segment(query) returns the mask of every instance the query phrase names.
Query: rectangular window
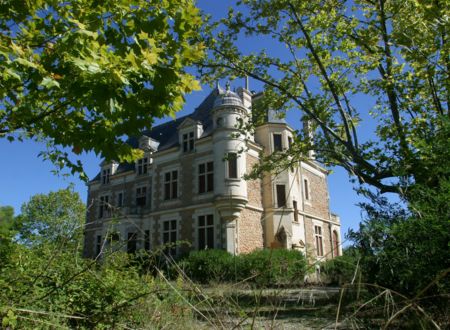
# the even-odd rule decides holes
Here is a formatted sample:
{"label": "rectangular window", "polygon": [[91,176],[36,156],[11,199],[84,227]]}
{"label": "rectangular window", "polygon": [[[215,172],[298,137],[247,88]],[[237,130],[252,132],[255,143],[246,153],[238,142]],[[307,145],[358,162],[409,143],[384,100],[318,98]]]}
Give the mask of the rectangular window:
{"label": "rectangular window", "polygon": [[280,134],[273,134],[273,139],[274,151],[281,151],[283,149],[282,142],[282,135]]}
{"label": "rectangular window", "polygon": [[305,200],[309,200],[310,199],[309,192],[309,184],[307,179],[305,179],[303,180],[304,184],[304,194]]}
{"label": "rectangular window", "polygon": [[127,248],[127,252],[130,253],[135,253],[137,249],[137,233],[128,233]]}
{"label": "rectangular window", "polygon": [[314,226],[315,237],[316,249],[317,256],[323,256],[323,242],[322,231],[322,227],[318,226]]}
{"label": "rectangular window", "polygon": [[146,201],[147,187],[140,187],[136,189],[136,205],[139,206],[144,206],[146,205]]}
{"label": "rectangular window", "polygon": [[145,158],[139,159],[137,164],[138,174],[139,175],[147,174],[148,170],[148,159],[146,156]]}
{"label": "rectangular window", "polygon": [[105,184],[109,183],[110,181],[110,175],[111,171],[110,169],[106,169],[102,171],[102,183]]}
{"label": "rectangular window", "polygon": [[124,196],[124,195],[121,191],[119,194],[118,192],[117,199],[117,207],[121,207],[123,206]]}
{"label": "rectangular window", "polygon": [[278,207],[285,207],[286,205],[286,200],[285,185],[276,185],[277,206]]}
{"label": "rectangular window", "polygon": [[100,197],[99,210],[99,218],[107,217],[110,215],[110,211],[109,196],[105,195],[107,196],[102,196]]}
{"label": "rectangular window", "polygon": [[206,162],[208,163],[201,164],[199,165],[198,172],[198,191],[201,195],[201,193],[210,192],[214,190],[214,169],[213,162]]}
{"label": "rectangular window", "polygon": [[188,152],[193,150],[194,148],[194,132],[188,132],[190,133],[183,134],[183,152]]}
{"label": "rectangular window", "polygon": [[294,200],[293,202],[294,214],[294,221],[297,222],[299,221],[298,216],[298,210],[297,201]]}
{"label": "rectangular window", "polygon": [[176,171],[172,171],[165,173],[164,180],[164,200],[176,199],[178,196],[178,171],[174,170]]}
{"label": "rectangular window", "polygon": [[102,237],[101,235],[97,235],[96,242],[96,257],[97,257],[101,254],[102,250]]}
{"label": "rectangular window", "polygon": [[176,248],[175,244],[177,240],[177,220],[171,220],[163,222],[163,238],[162,243],[166,245],[167,244],[168,245],[165,250],[165,254],[166,253],[172,256],[176,255]]}
{"label": "rectangular window", "polygon": [[204,215],[198,217],[198,250],[210,249],[214,249],[214,218],[212,214],[210,215]]}
{"label": "rectangular window", "polygon": [[235,153],[228,153],[227,159],[228,163],[228,178],[238,178],[238,173],[237,158],[237,154]]}
{"label": "rectangular window", "polygon": [[150,250],[150,230],[145,230],[144,233],[144,249],[148,251]]}

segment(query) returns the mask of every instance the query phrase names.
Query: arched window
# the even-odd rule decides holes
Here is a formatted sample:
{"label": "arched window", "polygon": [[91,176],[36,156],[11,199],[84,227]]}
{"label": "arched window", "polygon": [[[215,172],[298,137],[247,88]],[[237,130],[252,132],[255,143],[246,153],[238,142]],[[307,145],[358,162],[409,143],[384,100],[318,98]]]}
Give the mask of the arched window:
{"label": "arched window", "polygon": [[333,238],[334,254],[335,256],[339,256],[339,244],[340,246],[339,238],[338,234],[336,230],[334,230],[333,233]]}

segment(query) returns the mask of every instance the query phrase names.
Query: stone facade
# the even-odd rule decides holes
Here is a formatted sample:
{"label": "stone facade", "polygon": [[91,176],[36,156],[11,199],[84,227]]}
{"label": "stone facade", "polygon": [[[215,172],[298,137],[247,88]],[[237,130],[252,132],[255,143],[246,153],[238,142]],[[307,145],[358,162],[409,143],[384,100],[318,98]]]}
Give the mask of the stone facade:
{"label": "stone facade", "polygon": [[[192,250],[212,248],[224,249],[232,253],[246,253],[266,247],[296,249],[318,260],[340,255],[340,247],[333,242],[333,237],[340,238],[340,218],[330,213],[327,180],[327,171],[312,159],[298,164],[295,169],[283,171],[276,176],[268,174],[259,179],[245,181],[242,177],[260,162],[260,157],[289,147],[295,133],[283,120],[275,119],[269,113],[265,123],[257,127],[254,134],[240,131],[239,126],[252,118],[251,111],[252,101],[259,97],[242,88],[235,92],[217,87],[191,115],[155,127],[138,138],[130,138],[129,144],[144,151],[144,157],[133,164],[102,163],[100,174],[89,183],[87,219],[85,237],[84,254],[89,257],[95,257],[111,244],[132,252],[138,249],[153,249],[159,246],[172,246],[165,251],[172,254],[184,254]],[[176,244],[181,241],[189,244]]]}

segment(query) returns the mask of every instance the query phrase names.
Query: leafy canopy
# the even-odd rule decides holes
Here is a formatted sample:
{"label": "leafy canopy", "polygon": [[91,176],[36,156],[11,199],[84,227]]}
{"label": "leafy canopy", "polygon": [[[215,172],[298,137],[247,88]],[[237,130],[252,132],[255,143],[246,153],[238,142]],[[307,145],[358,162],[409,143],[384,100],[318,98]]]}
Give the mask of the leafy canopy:
{"label": "leafy canopy", "polygon": [[70,188],[60,190],[46,194],[37,194],[31,197],[30,201],[22,205],[21,214],[17,217],[16,221],[18,228],[18,238],[20,242],[29,245],[40,245],[45,243],[56,244],[63,246],[79,245],[83,237],[83,233],[86,213],[86,206],[81,200],[79,194],[75,192]]}
{"label": "leafy canopy", "polygon": [[[310,150],[315,150],[318,160],[326,164],[342,166],[361,183],[375,187],[384,192],[393,192],[405,196],[410,185],[415,183],[435,187],[441,176],[449,175],[447,166],[429,176],[435,161],[433,147],[436,141],[448,144],[448,140],[442,138],[442,128],[448,125],[450,114],[450,47],[449,38],[450,6],[447,0],[426,1],[404,0],[351,1],[323,0],[243,0],[230,10],[228,16],[205,31],[204,36],[212,54],[202,67],[202,74],[209,73],[208,79],[212,80],[226,75],[237,76],[249,76],[263,83],[265,88],[264,107],[281,110],[300,109],[308,128],[307,132],[300,132],[292,148],[286,153],[293,157],[269,157],[263,170],[286,166],[301,159]],[[241,47],[246,40],[259,40]],[[448,146],[447,151],[443,160],[448,163]],[[257,47],[248,51],[252,43]],[[259,45],[269,45],[266,50]],[[376,128],[372,132],[368,131],[372,126]]]}
{"label": "leafy canopy", "polygon": [[140,130],[150,126],[154,118],[172,115],[183,106],[184,94],[200,88],[198,82],[185,69],[204,55],[202,44],[194,41],[202,21],[193,0],[121,0],[93,1],[89,0],[65,1],[50,0],[22,1],[11,0],[0,3],[0,136],[11,140],[27,138],[40,138],[48,143],[49,149],[41,154],[62,168],[67,165],[74,171],[82,171],[81,163],[69,160],[68,147],[76,154],[86,151],[94,151],[107,159],[130,160],[137,156],[137,152],[121,140],[121,136],[137,134]]}

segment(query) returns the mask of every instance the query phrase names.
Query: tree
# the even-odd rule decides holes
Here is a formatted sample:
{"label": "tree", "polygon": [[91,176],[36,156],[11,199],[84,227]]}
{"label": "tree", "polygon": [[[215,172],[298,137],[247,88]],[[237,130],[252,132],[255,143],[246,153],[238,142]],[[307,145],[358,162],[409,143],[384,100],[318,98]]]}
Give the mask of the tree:
{"label": "tree", "polygon": [[[361,256],[362,269],[369,281],[404,294],[414,308],[416,302],[436,304],[445,300],[442,310],[448,310],[448,299],[444,296],[431,300],[422,300],[428,295],[447,293],[449,265],[448,252],[449,229],[450,125],[450,2],[445,0],[311,0],[241,0],[229,12],[228,17],[205,30],[204,39],[211,51],[211,56],[201,64],[201,74],[209,73],[207,81],[226,76],[249,76],[264,84],[264,99],[256,107],[287,111],[293,109],[301,110],[307,129],[299,133],[289,150],[268,156],[253,172],[254,176],[266,171],[285,169],[303,159],[314,149],[318,160],[328,165],[341,166],[360,182],[359,190],[371,198],[363,207],[368,215],[359,230],[349,234]],[[242,49],[249,49],[250,42],[240,49],[239,44],[244,38],[261,41],[255,44],[271,45],[269,49],[260,49],[244,54]],[[378,195],[386,192],[397,193],[403,203],[396,208]],[[438,311],[434,315],[442,319],[443,314]]]}
{"label": "tree", "polygon": [[82,171],[81,162],[70,161],[67,147],[77,154],[86,151],[93,151],[109,160],[130,160],[140,154],[120,139],[125,135],[133,135],[150,126],[154,118],[172,115],[183,106],[184,94],[200,88],[198,82],[185,69],[203,56],[203,45],[195,41],[201,21],[199,13],[192,0],[156,0],[60,1],[53,0],[23,1],[2,1],[0,8],[0,137],[11,140],[29,138],[43,139],[48,145],[48,149],[40,154],[60,167],[68,166],[74,171]]}
{"label": "tree", "polygon": [[12,239],[14,235],[13,227],[14,225],[14,211],[13,207],[9,206],[1,206],[0,209],[0,260],[3,264],[7,259],[11,251],[12,247]]}
{"label": "tree", "polygon": [[[318,160],[326,164],[342,166],[361,183],[377,188],[380,192],[394,192],[405,198],[414,184],[435,188],[441,178],[449,175],[450,166],[441,166],[439,171],[431,171],[437,154],[429,150],[438,142],[446,150],[442,160],[448,164],[448,153],[450,106],[450,62],[449,23],[450,7],[447,0],[424,1],[372,0],[347,1],[327,0],[302,1],[298,0],[244,0],[237,2],[237,9],[230,9],[228,17],[205,31],[205,40],[211,50],[211,57],[202,64],[202,74],[210,73],[210,80],[226,75],[237,76],[249,76],[263,83],[265,89],[263,106],[283,111],[295,108],[303,112],[303,121],[309,124],[309,133],[299,132],[295,145],[285,153],[293,157],[268,157],[263,170],[284,166],[302,159],[308,150],[315,150]],[[244,37],[263,40],[272,45],[270,49],[258,49],[252,53],[244,54],[237,46]],[[377,122],[372,139],[367,132],[369,125],[363,125],[366,135],[361,137],[361,121]]]}
{"label": "tree", "polygon": [[86,208],[84,204],[81,200],[78,193],[74,192],[69,186],[69,188],[51,192],[47,195],[39,194],[32,196],[29,202],[22,205],[21,212],[16,221],[18,225],[18,240],[27,245],[40,245],[46,243],[50,243],[61,244],[66,247],[80,245],[82,241],[86,212]]}

